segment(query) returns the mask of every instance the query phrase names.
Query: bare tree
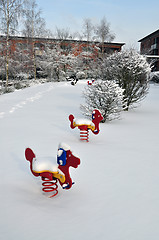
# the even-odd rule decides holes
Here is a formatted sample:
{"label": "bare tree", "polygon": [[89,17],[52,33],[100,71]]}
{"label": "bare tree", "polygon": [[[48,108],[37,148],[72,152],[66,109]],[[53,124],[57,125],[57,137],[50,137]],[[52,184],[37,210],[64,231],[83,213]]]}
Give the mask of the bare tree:
{"label": "bare tree", "polygon": [[81,54],[85,56],[83,60],[84,60],[85,70],[86,78],[88,75],[89,65],[91,57],[93,50],[93,49],[90,43],[92,40],[92,35],[94,31],[93,32],[94,28],[94,27],[90,18],[85,18],[83,21],[83,35],[87,42],[86,45],[85,49],[84,54]]}
{"label": "bare tree", "polygon": [[84,19],[83,28],[83,33],[85,38],[86,36],[87,42],[88,42],[92,40],[92,35],[94,28],[93,24],[92,23],[90,18],[86,18]]}
{"label": "bare tree", "polygon": [[0,0],[0,11],[1,31],[5,34],[6,38],[6,47],[5,45],[6,53],[6,91],[8,86],[9,72],[9,60],[10,56],[9,49],[9,37],[12,33],[13,35],[17,29],[18,25],[18,20],[22,12],[22,8],[24,1],[25,0]]}
{"label": "bare tree", "polygon": [[71,35],[70,30],[67,28],[60,28],[56,27],[56,33],[57,39],[62,40],[64,40],[72,38]]}
{"label": "bare tree", "polygon": [[51,31],[46,28],[46,24],[44,18],[41,17],[42,12],[41,9],[38,9],[38,4],[37,6],[36,0],[26,0],[25,3],[24,20],[24,27],[22,32],[24,36],[28,37],[33,39],[37,37],[48,37],[52,36],[52,35]]}
{"label": "bare tree", "polygon": [[109,24],[104,16],[101,20],[99,25],[97,25],[95,29],[96,37],[101,43],[102,45],[102,56],[104,52],[104,42],[107,41],[105,42],[110,42],[114,40],[115,36],[112,32],[111,34],[110,27],[110,22]]}

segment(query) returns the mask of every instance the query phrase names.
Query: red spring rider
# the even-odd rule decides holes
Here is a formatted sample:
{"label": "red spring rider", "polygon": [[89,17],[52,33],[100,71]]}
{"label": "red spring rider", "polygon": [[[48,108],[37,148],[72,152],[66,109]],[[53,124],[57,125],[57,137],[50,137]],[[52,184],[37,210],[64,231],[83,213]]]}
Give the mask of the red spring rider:
{"label": "red spring rider", "polygon": [[98,134],[100,130],[99,129],[99,124],[103,119],[103,118],[99,110],[98,109],[94,109],[92,113],[92,121],[87,119],[75,119],[73,115],[69,115],[69,119],[71,123],[70,126],[73,130],[75,127],[79,127],[77,128],[80,129],[80,139],[84,141],[89,141],[89,129],[95,134],[97,135]]}
{"label": "red spring rider", "polygon": [[42,190],[45,192],[52,192],[50,198],[55,196],[59,193],[57,189],[58,187],[57,183],[59,182],[63,189],[67,189],[66,190],[71,188],[73,183],[69,173],[69,167],[72,167],[77,168],[80,163],[80,159],[74,155],[72,153],[69,146],[63,143],[59,145],[59,146],[57,154],[57,162],[53,164],[53,161],[42,160],[41,161],[39,157],[38,161],[33,151],[29,148],[28,147],[25,151],[25,155],[26,159],[30,162],[30,169],[33,175],[37,177],[39,177],[40,176],[43,182],[42,185],[43,186]]}
{"label": "red spring rider", "polygon": [[95,79],[94,79],[87,81],[88,86],[89,85],[92,85],[95,81]]}

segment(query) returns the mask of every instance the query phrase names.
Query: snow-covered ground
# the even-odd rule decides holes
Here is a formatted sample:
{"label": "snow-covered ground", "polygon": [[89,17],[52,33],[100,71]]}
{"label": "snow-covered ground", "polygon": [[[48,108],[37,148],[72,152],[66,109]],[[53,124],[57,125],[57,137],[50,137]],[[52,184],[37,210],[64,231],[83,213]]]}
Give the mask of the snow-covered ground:
{"label": "snow-covered ground", "polygon": [[[135,240],[156,240],[159,235],[159,122],[159,85],[151,85],[149,94],[139,107],[128,112],[124,112],[121,119],[108,123],[100,124],[100,135],[93,135],[90,131],[90,142],[86,143],[79,140],[79,129],[70,129],[68,117],[71,112],[76,117],[82,117],[78,106],[84,101],[81,96],[82,89],[86,85],[86,81],[79,81],[75,87],[68,82],[56,83],[49,83],[38,85],[22,90],[0,96],[0,180],[0,211],[1,215],[0,222],[0,238],[4,240],[41,240],[45,239],[64,240]],[[41,179],[33,176],[29,168],[29,162],[25,160],[24,153],[26,147],[32,148],[38,157],[55,158],[57,153],[57,149],[60,142],[64,142],[70,146],[73,152],[81,158],[81,165],[76,169],[71,168],[71,176],[75,182],[70,190],[63,190],[59,185],[59,194],[55,197],[50,199],[41,192]]]}

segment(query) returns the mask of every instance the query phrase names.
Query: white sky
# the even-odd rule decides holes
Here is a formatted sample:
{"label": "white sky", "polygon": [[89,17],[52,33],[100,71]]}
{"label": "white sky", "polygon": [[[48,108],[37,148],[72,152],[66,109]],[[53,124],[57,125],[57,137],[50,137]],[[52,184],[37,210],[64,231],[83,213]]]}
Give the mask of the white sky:
{"label": "white sky", "polygon": [[67,28],[71,31],[76,32],[74,31],[82,32],[83,19],[90,18],[95,25],[97,23],[105,16],[107,20],[110,24],[111,31],[116,35],[114,42],[126,43],[126,47],[133,46],[139,49],[139,45],[138,40],[155,31],[159,28],[159,0],[135,0],[131,1],[127,0],[44,0],[37,0],[38,7],[42,10],[42,16],[45,20],[48,28],[54,32],[56,27],[61,28]]}

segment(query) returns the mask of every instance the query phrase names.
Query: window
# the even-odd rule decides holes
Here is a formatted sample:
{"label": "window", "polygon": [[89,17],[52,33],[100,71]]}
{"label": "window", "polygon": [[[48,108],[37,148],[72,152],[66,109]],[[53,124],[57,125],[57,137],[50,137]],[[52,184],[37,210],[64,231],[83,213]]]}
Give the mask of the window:
{"label": "window", "polygon": [[153,55],[158,55],[158,49],[154,49],[153,51]]}
{"label": "window", "polygon": [[20,43],[16,43],[17,48],[20,50],[28,49],[27,48],[27,44],[25,43],[18,42]]}
{"label": "window", "polygon": [[61,43],[60,46],[62,50],[67,51],[71,51],[72,48],[70,44],[66,44],[68,45]]}
{"label": "window", "polygon": [[153,37],[153,44],[158,44],[159,42],[159,37],[155,37],[154,39]]}

